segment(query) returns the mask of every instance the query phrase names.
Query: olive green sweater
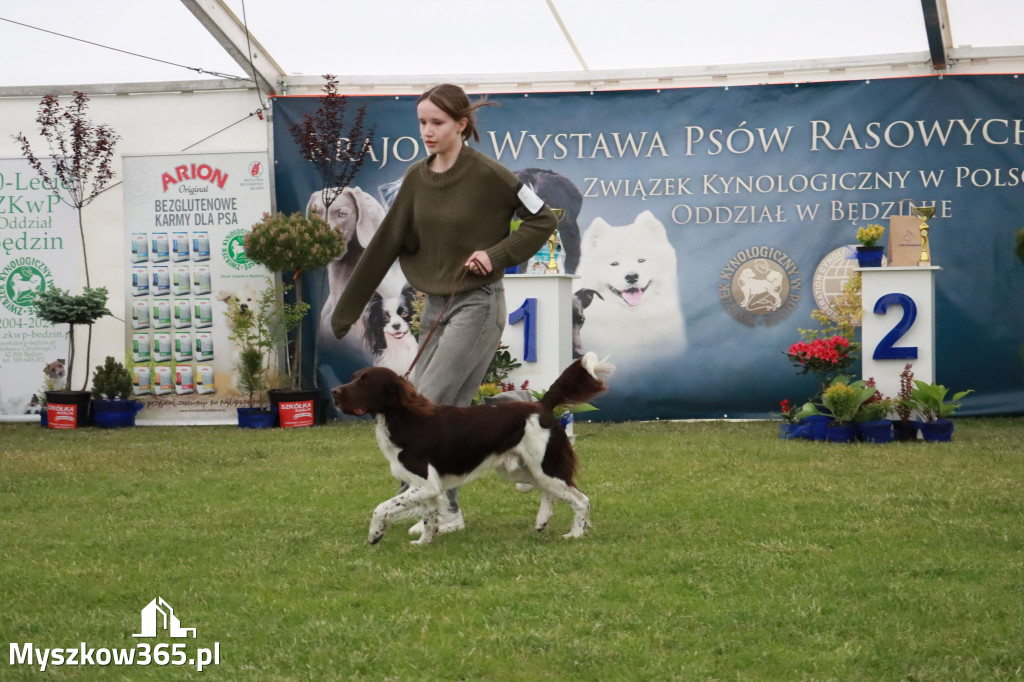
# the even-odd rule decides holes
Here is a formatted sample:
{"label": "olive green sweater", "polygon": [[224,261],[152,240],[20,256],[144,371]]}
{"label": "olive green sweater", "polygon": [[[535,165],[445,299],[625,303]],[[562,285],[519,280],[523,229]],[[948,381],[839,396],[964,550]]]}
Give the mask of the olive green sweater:
{"label": "olive green sweater", "polygon": [[[527,188],[521,197],[522,182],[510,171],[471,147],[463,146],[453,167],[439,174],[429,169],[432,156],[413,165],[406,174],[395,201],[359,261],[333,313],[332,328],[336,337],[343,337],[359,317],[371,296],[397,258],[408,282],[416,289],[429,294],[446,295],[468,291],[498,281],[506,268],[524,262],[537,252],[556,228],[556,219],[548,207],[533,204],[534,213],[522,202],[536,199]],[[486,276],[468,275],[456,286],[467,258],[476,250],[486,250],[494,270]],[[510,222],[516,214],[524,220],[516,231],[510,233]]]}

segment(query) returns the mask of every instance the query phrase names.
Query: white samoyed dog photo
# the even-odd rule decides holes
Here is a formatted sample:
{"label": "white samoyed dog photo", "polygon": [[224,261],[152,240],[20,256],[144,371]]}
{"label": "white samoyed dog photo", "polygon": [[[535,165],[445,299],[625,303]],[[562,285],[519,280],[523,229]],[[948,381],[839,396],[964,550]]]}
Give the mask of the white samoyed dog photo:
{"label": "white samoyed dog photo", "polygon": [[597,217],[582,236],[580,267],[577,273],[580,277],[579,290],[591,290],[597,294],[591,296],[579,334],[583,351],[594,351],[599,357],[632,358],[639,362],[653,361],[683,353],[687,344],[684,314],[679,299],[676,255],[663,224],[649,211],[643,211],[630,225],[614,226]]}

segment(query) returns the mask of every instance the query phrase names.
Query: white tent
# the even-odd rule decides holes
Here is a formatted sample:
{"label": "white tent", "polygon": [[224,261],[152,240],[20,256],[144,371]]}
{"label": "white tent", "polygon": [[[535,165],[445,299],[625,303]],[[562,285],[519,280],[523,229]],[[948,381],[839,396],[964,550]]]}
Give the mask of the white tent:
{"label": "white tent", "polygon": [[453,0],[441,6],[409,0],[353,2],[246,0],[189,0],[140,3],[124,0],[77,3],[61,0],[46,3],[0,2],[0,50],[8,67],[0,81],[0,95],[38,94],[60,85],[75,87],[90,84],[89,92],[146,92],[183,81],[201,81],[190,89],[238,87],[254,74],[265,79],[262,89],[281,93],[319,84],[322,73],[334,73],[350,90],[385,91],[414,89],[443,77],[483,89],[606,88],[836,79],[945,72],[964,73],[1017,71],[1024,61],[1024,5],[1014,0],[863,0],[857,3],[787,0],[771,3],[731,0],[710,3],[691,0],[520,0],[516,2]]}

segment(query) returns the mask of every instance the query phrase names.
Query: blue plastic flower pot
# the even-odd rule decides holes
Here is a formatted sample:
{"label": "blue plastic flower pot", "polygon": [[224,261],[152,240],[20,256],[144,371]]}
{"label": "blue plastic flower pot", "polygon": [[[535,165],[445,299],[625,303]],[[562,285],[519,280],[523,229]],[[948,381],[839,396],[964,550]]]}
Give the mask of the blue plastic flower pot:
{"label": "blue plastic flower pot", "polygon": [[950,442],[954,429],[952,420],[941,419],[925,422],[921,422],[920,427],[923,439],[928,442]]}
{"label": "blue plastic flower pot", "polygon": [[857,249],[857,258],[859,267],[881,267],[885,249],[881,246],[859,246]]}
{"label": "blue plastic flower pot", "polygon": [[119,428],[135,426],[136,413],[143,408],[143,403],[133,400],[108,400],[98,399],[93,401],[93,418],[96,425],[103,428]]}
{"label": "blue plastic flower pot", "polygon": [[847,443],[852,442],[856,439],[857,429],[855,425],[841,424],[832,424],[827,426],[827,440],[830,442],[838,442]]}
{"label": "blue plastic flower pot", "polygon": [[864,442],[879,443],[886,443],[891,442],[894,438],[894,432],[891,420],[878,420],[860,423],[857,428],[859,439]]}
{"label": "blue plastic flower pot", "polygon": [[784,422],[779,424],[779,437],[782,439],[806,438],[808,428],[806,424],[797,422],[798,423],[792,423]]}
{"label": "blue plastic flower pot", "polygon": [[828,424],[833,420],[830,416],[824,415],[812,415],[805,418],[804,421],[807,428],[804,437],[811,439],[809,440],[823,441],[827,439]]}
{"label": "blue plastic flower pot", "polygon": [[238,427],[243,428],[253,428],[257,429],[270,428],[275,426],[276,413],[272,411],[259,408],[237,408]]}

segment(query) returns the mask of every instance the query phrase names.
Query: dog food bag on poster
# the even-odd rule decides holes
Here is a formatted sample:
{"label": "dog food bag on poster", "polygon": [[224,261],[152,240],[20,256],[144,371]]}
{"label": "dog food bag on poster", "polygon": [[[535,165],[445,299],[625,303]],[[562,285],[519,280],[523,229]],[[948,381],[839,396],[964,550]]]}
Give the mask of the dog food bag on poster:
{"label": "dog food bag on poster", "polygon": [[195,265],[192,270],[192,293],[198,295],[209,295],[212,290],[212,285],[210,267],[205,265]]}
{"label": "dog food bag on poster", "polygon": [[146,395],[151,393],[151,378],[149,366],[135,366],[133,369],[133,391],[135,395]]}
{"label": "dog food bag on poster", "polygon": [[213,367],[208,365],[198,365],[196,369],[196,392],[199,394],[210,394],[215,393],[214,374]]}
{"label": "dog food bag on poster", "polygon": [[177,296],[188,296],[191,292],[191,273],[188,265],[178,265],[171,268],[171,294]]}
{"label": "dog food bag on poster", "polygon": [[145,232],[132,233],[131,240],[131,254],[133,263],[143,263],[149,261],[149,243]]}
{"label": "dog food bag on poster", "polygon": [[208,231],[197,231],[192,233],[192,260],[196,262],[202,261],[206,261],[210,259],[210,243]]}
{"label": "dog food bag on poster", "polygon": [[153,232],[151,239],[151,253],[150,260],[155,263],[168,261],[170,256],[169,241],[168,236],[166,232]]}
{"label": "dog food bag on poster", "polygon": [[192,308],[190,299],[175,299],[173,303],[173,321],[175,329],[182,329],[191,327],[192,321]]}
{"label": "dog food bag on poster", "polygon": [[189,237],[187,232],[172,232],[172,245],[173,243],[172,257],[174,262],[188,261],[190,257]]}
{"label": "dog food bag on poster", "polygon": [[132,266],[132,281],[131,288],[133,297],[148,295],[150,284],[148,266]]}
{"label": "dog food bag on poster", "polygon": [[194,391],[193,374],[191,366],[187,365],[177,365],[175,373],[175,392],[179,395],[192,394]]}
{"label": "dog food bag on poster", "polygon": [[190,332],[179,332],[174,334],[174,358],[175,362],[182,362],[191,361],[193,357],[192,342],[192,337]]}
{"label": "dog food bag on poster", "polygon": [[172,355],[172,350],[171,335],[168,333],[153,333],[153,347],[152,354],[154,362],[170,362]]}
{"label": "dog food bag on poster", "polygon": [[136,363],[148,363],[151,358],[149,334],[132,334],[132,360]]}
{"label": "dog food bag on poster", "polygon": [[214,357],[213,334],[208,332],[196,332],[195,337],[195,352],[194,356],[195,360],[199,362],[212,361]]}
{"label": "dog food bag on poster", "polygon": [[151,318],[151,324],[154,329],[166,329],[171,327],[171,319],[172,307],[169,301],[163,300],[153,302]]}
{"label": "dog food bag on poster", "polygon": [[143,300],[141,301],[136,301],[132,303],[132,323],[133,329],[148,329],[150,326],[150,310],[148,301]]}
{"label": "dog food bag on poster", "polygon": [[194,304],[193,323],[196,328],[206,328],[211,327],[213,323],[212,307],[210,299],[197,299]]}
{"label": "dog food bag on poster", "polygon": [[174,391],[174,387],[173,374],[170,366],[157,366],[154,368],[153,387],[154,394],[159,395],[165,395]]}
{"label": "dog food bag on poster", "polygon": [[170,270],[169,266],[153,266],[152,271],[152,283],[150,289],[150,293],[154,296],[167,296],[170,292]]}

